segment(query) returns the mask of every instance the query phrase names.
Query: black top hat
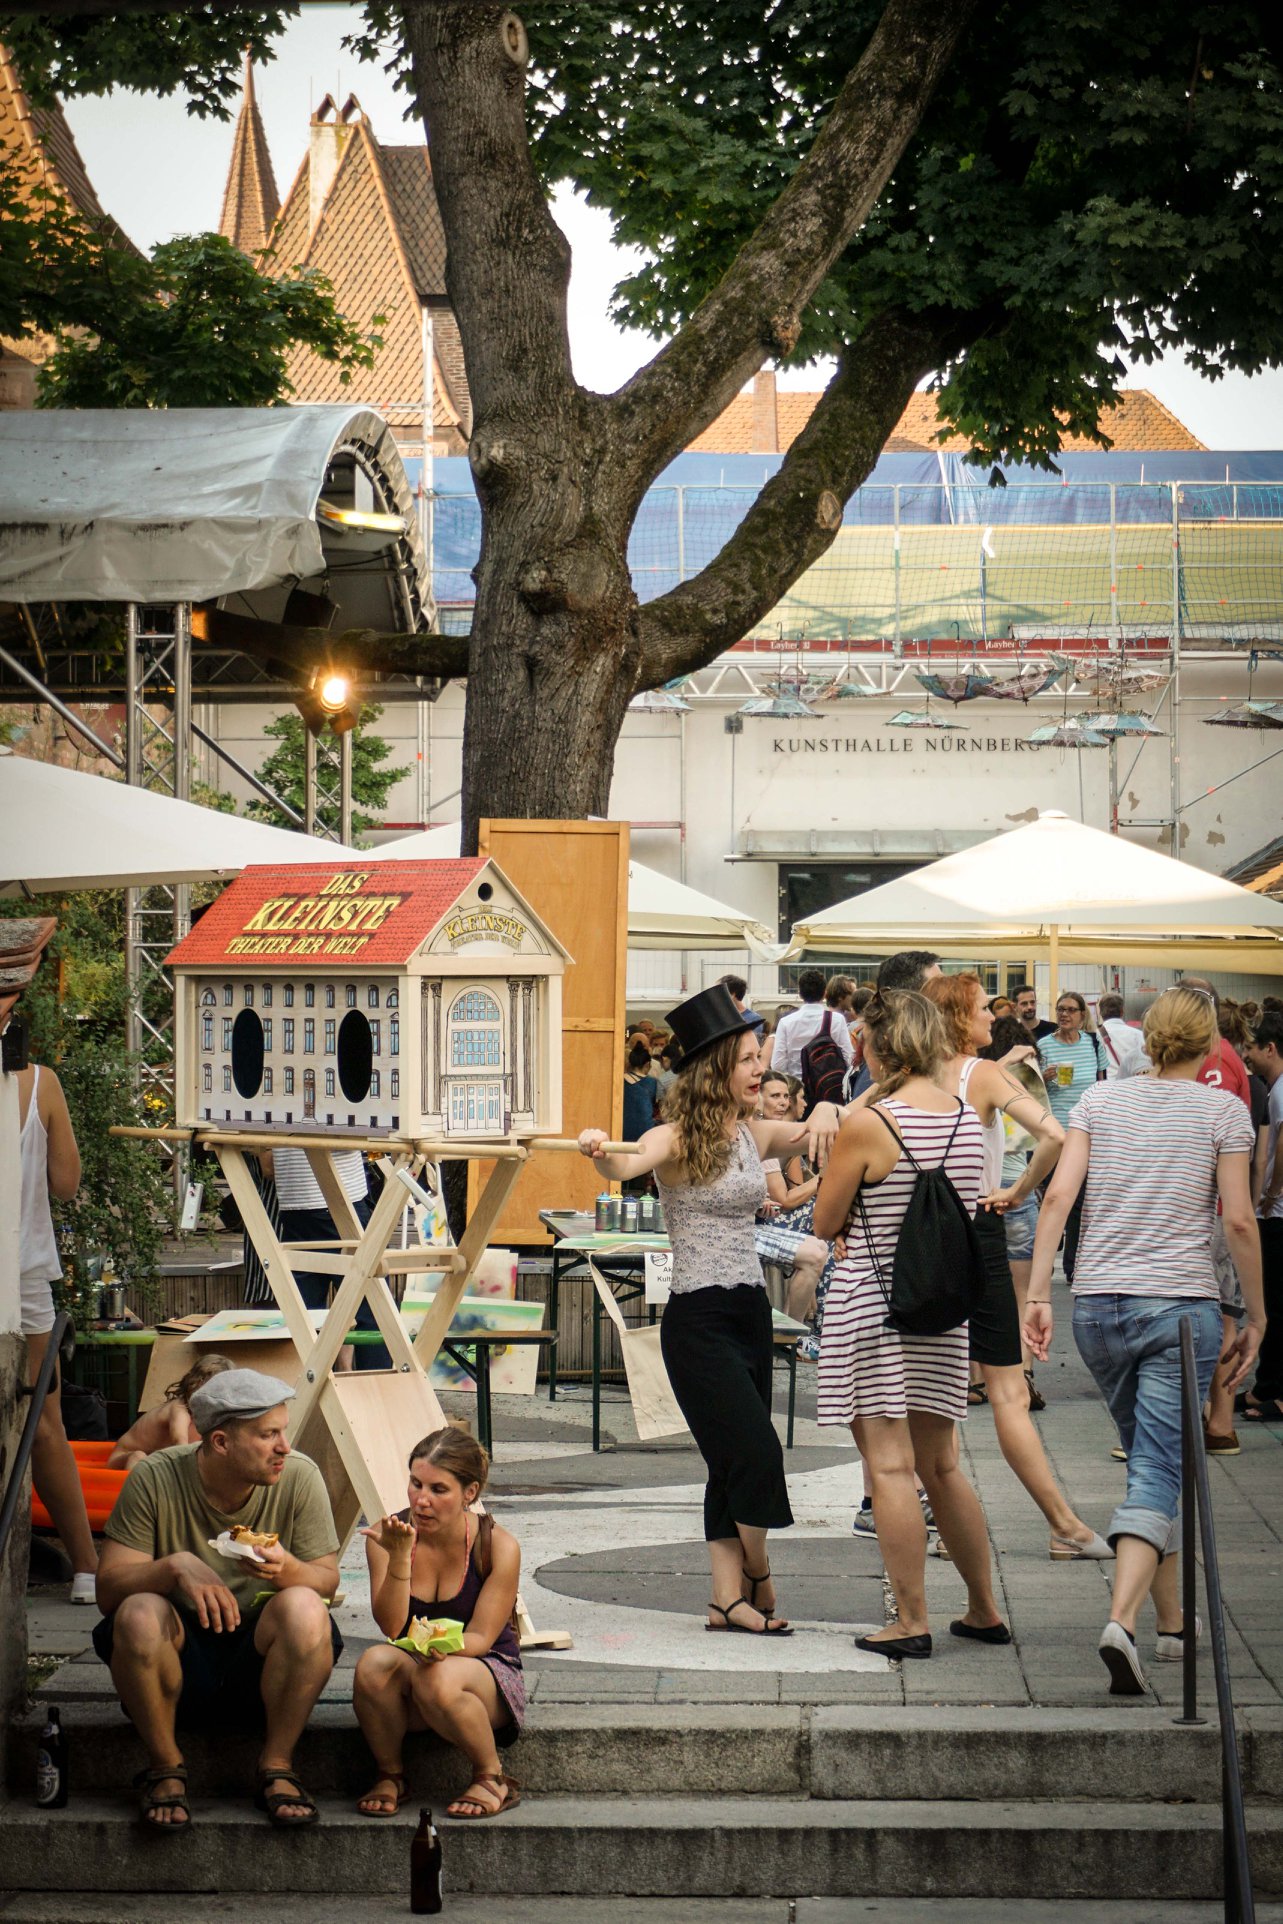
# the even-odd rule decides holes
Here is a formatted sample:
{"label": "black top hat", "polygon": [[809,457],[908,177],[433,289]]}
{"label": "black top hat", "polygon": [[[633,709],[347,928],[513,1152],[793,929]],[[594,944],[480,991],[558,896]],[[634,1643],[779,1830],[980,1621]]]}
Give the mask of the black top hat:
{"label": "black top hat", "polygon": [[719,983],[699,992],[668,1012],[665,1020],[682,1048],[682,1060],[677,1066],[679,1071],[725,1037],[754,1027],[737,1007],[727,988]]}

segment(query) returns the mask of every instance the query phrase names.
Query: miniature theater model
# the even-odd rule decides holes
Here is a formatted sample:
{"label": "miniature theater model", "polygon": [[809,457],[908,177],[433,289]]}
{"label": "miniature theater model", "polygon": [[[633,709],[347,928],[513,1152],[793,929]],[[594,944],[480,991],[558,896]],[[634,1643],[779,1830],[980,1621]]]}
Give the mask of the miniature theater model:
{"label": "miniature theater model", "polygon": [[183,1126],[343,1136],[487,1140],[557,1133],[561,1124],[561,976],[570,957],[488,858],[247,868],[169,955],[177,990],[177,1120]]}

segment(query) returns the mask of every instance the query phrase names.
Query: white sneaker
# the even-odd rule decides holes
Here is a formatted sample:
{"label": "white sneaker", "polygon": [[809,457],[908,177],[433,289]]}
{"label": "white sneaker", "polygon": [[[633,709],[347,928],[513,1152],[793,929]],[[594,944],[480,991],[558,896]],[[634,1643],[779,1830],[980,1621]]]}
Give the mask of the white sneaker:
{"label": "white sneaker", "polygon": [[1140,1696],[1145,1694],[1147,1685],[1137,1652],[1134,1640],[1119,1622],[1110,1620],[1105,1627],[1098,1646],[1099,1652],[1110,1675],[1110,1695]]}
{"label": "white sneaker", "polygon": [[[1156,1661],[1183,1662],[1186,1632],[1180,1633],[1157,1633],[1154,1654]],[[1194,1616],[1194,1636],[1196,1643],[1201,1636],[1203,1627],[1200,1617]]]}
{"label": "white sneaker", "polygon": [[79,1605],[96,1605],[96,1576],[91,1572],[78,1572],[73,1577],[70,1590],[70,1602]]}

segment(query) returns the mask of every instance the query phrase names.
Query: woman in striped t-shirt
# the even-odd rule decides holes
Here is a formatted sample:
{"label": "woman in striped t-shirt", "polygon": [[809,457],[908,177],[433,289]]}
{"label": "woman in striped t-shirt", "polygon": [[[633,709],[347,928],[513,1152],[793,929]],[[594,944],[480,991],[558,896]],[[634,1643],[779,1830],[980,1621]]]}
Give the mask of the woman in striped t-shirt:
{"label": "woman in striped t-shirt", "polygon": [[1159,995],[1144,1017],[1145,1046],[1156,1073],[1091,1087],[1069,1115],[1067,1142],[1041,1212],[1026,1303],[1025,1337],[1033,1353],[1045,1361],[1053,1330],[1050,1289],[1054,1256],[1069,1210],[1086,1181],[1082,1234],[1073,1282],[1075,1342],[1110,1407],[1127,1460],[1127,1490],[1107,1532],[1116,1552],[1112,1607],[1099,1647],[1116,1695],[1140,1695],[1146,1686],[1135,1644],[1136,1618],[1146,1596],[1152,1594],[1158,1619],[1157,1658],[1179,1660],[1188,1626],[1183,1624],[1175,1553],[1181,1474],[1180,1324],[1192,1319],[1200,1401],[1206,1398],[1222,1344],[1219,1292],[1211,1248],[1218,1196],[1223,1206],[1223,1225],[1247,1306],[1247,1319],[1226,1353],[1231,1390],[1249,1375],[1264,1328],[1260,1249],[1250,1200],[1249,1167],[1254,1142],[1249,1113],[1238,1098],[1201,1084],[1196,1077],[1217,1036],[1215,1005],[1206,991],[1178,987]]}
{"label": "woman in striped t-shirt", "polygon": [[937,1086],[950,1043],[941,1013],[921,993],[892,991],[876,995],[865,1009],[864,1048],[877,1091],[873,1105],[848,1111],[815,1202],[815,1230],[827,1240],[843,1236],[847,1253],[833,1274],[821,1333],[818,1419],[821,1424],[850,1426],[866,1468],[878,1541],[895,1598],[896,1618],[886,1629],[855,1638],[858,1647],[892,1657],[926,1658],[932,1653],[925,1599],[926,1528],[914,1477],[922,1479],[943,1542],[968,1588],[968,1611],[951,1625],[952,1634],[997,1644],[1011,1641],[992,1594],[987,1526],[978,1499],[959,1468],[956,1421],[966,1416],[968,1341],[966,1324],[937,1336],[907,1337],[886,1327],[887,1299],[882,1280],[891,1276],[896,1244],[916,1177],[902,1144],[924,1168],[944,1167],[968,1210],[975,1212],[985,1159],[977,1112]]}

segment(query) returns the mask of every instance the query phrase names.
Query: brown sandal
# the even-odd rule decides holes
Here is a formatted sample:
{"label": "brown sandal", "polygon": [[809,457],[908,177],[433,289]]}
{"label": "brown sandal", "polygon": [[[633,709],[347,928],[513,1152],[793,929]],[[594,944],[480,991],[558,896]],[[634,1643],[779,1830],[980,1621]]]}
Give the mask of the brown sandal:
{"label": "brown sandal", "polygon": [[[191,1828],[192,1816],[185,1788],[187,1781],[187,1767],[184,1762],[173,1766],[149,1768],[138,1773],[133,1780],[133,1787],[141,1792],[139,1807],[139,1822],[149,1831],[181,1833]],[[179,1795],[158,1796],[155,1791],[161,1783],[172,1780],[184,1785],[183,1791]],[[149,1813],[162,1810],[184,1813],[183,1820],[177,1823],[172,1819],[163,1823],[153,1818]]]}
{"label": "brown sandal", "polygon": [[[358,1813],[368,1818],[379,1819],[395,1816],[408,1795],[408,1785],[405,1776],[399,1771],[387,1770],[379,1773],[372,1788],[357,1801],[356,1808]],[[379,1798],[386,1803],[390,1796],[391,1808],[373,1809],[365,1807],[373,1800]],[[386,1782],[393,1787],[391,1793],[381,1793],[379,1786]]]}
{"label": "brown sandal", "polygon": [[[501,1770],[496,1773],[476,1772],[466,1790],[447,1807],[446,1816],[459,1821],[470,1821],[495,1817],[521,1803],[518,1783]],[[498,1794],[502,1800],[492,1810],[482,1805],[479,1799],[469,1796],[471,1789],[492,1787],[491,1794]],[[473,1805],[473,1809],[463,1809],[464,1805]]]}

